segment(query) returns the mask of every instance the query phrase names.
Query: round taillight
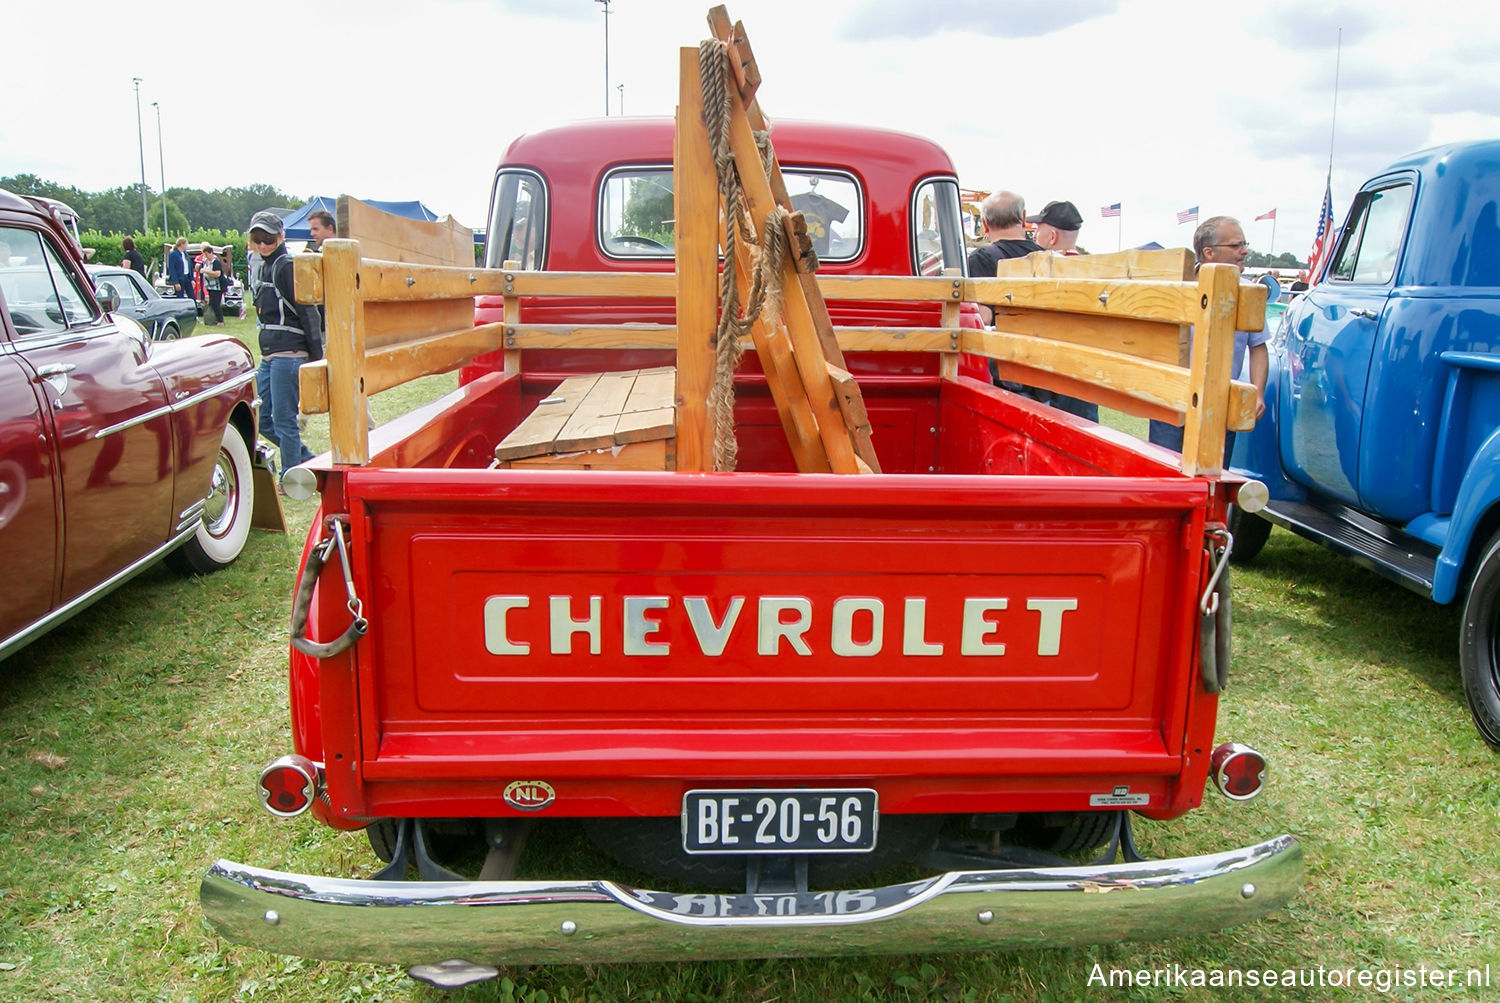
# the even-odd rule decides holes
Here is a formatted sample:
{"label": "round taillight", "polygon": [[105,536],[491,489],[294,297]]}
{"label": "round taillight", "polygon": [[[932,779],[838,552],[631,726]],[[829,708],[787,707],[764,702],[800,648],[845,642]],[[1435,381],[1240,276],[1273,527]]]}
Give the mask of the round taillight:
{"label": "round taillight", "polygon": [[259,780],[260,795],[266,809],[273,814],[282,817],[293,817],[307,810],[318,795],[320,786],[320,772],[317,766],[305,757],[293,753],[279,758],[263,768]]}
{"label": "round taillight", "polygon": [[1263,786],[1267,763],[1263,756],[1251,747],[1238,743],[1225,743],[1214,749],[1211,758],[1211,775],[1214,783],[1221,793],[1233,800],[1247,800],[1257,795]]}

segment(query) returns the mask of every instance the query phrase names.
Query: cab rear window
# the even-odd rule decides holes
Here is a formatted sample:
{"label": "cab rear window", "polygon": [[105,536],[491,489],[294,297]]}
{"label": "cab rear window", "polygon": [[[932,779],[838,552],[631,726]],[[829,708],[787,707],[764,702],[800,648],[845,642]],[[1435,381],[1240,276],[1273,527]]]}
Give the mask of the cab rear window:
{"label": "cab rear window", "polygon": [[[604,177],[599,196],[598,240],[601,250],[611,258],[670,258],[675,245],[672,176],[670,165],[616,169]],[[856,179],[844,172],[783,167],[782,174],[793,209],[803,213],[818,256],[823,261],[848,261],[860,256],[865,235],[864,200]]]}

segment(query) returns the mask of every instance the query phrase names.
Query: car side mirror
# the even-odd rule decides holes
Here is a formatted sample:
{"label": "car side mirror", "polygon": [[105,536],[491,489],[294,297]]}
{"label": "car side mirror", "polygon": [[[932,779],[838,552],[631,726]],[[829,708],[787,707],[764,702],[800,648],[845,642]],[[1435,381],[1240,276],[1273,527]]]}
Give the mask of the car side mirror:
{"label": "car side mirror", "polygon": [[113,283],[104,282],[99,285],[97,292],[97,298],[100,308],[106,312],[114,312],[119,309],[121,298]]}
{"label": "car side mirror", "polygon": [[1274,303],[1279,301],[1282,290],[1281,284],[1275,276],[1267,272],[1259,277],[1258,282],[1266,286],[1268,291],[1267,302]]}

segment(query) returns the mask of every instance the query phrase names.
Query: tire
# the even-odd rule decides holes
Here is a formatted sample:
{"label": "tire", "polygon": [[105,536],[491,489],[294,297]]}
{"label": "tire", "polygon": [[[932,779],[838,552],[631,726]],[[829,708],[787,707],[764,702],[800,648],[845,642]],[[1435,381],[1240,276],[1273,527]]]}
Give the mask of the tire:
{"label": "tire", "polygon": [[1023,814],[1018,820],[1012,834],[1018,843],[1031,848],[1058,854],[1081,853],[1099,848],[1107,844],[1113,835],[1117,824],[1118,811],[1094,811],[1090,812],[1058,812]]}
{"label": "tire", "polygon": [[156,337],[156,340],[161,341],[176,340],[180,335],[180,331],[175,321],[168,321],[163,324]]}
{"label": "tire", "polygon": [[[585,832],[598,848],[622,864],[664,879],[686,882],[695,887],[744,890],[746,877],[746,857],[742,855],[689,855],[683,849],[679,818],[595,818],[584,820]],[[930,846],[947,817],[940,815],[882,815],[876,849],[868,853],[809,854],[808,871],[809,883],[812,888],[832,888],[914,858]]]}
{"label": "tire", "polygon": [[1460,641],[1460,660],[1464,690],[1475,725],[1481,736],[1491,746],[1500,750],[1500,532],[1487,542],[1464,604]]}
{"label": "tire", "polygon": [[254,503],[253,477],[249,450],[236,428],[231,423],[225,427],[215,463],[203,518],[195,533],[167,558],[174,569],[187,574],[207,574],[228,567],[242,552],[249,533]]}
{"label": "tire", "polygon": [[1231,504],[1228,511],[1227,526],[1234,538],[1234,543],[1230,558],[1234,564],[1248,564],[1256,558],[1266,544],[1272,528],[1272,524],[1259,516],[1244,512],[1236,505]]}

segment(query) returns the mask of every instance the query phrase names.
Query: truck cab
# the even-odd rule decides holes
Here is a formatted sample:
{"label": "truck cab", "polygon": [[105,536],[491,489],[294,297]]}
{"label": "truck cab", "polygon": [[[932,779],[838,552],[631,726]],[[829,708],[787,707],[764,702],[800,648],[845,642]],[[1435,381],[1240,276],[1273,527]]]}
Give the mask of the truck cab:
{"label": "truck cab", "polygon": [[1466,604],[1459,644],[1466,692],[1479,730],[1489,744],[1500,746],[1500,690],[1495,641],[1500,599],[1500,484],[1496,484],[1500,447],[1500,224],[1500,141],[1435,147],[1403,158],[1369,179],[1358,192],[1320,281],[1289,306],[1272,344],[1267,413],[1251,435],[1239,437],[1234,466],[1269,485],[1272,502],[1258,517],[1239,516],[1236,552],[1243,561],[1258,553],[1272,523],[1291,529],[1437,602]]}
{"label": "truck cab", "polygon": [[[671,273],[673,266],[673,121],[666,117],[588,119],[524,135],[512,142],[497,167],[492,186],[485,267],[500,268],[511,262],[522,270]],[[928,139],[893,130],[822,122],[777,120],[774,145],[793,205],[807,219],[822,276],[935,276],[954,269],[962,275],[966,256],[957,177],[948,153]],[[526,299],[521,312],[528,323],[673,323],[672,300]],[[829,304],[834,325],[908,327],[936,325],[940,317],[940,304],[840,300]],[[552,352],[548,373],[597,370],[600,360],[587,352]],[[851,372],[863,376],[891,363],[888,352],[851,358]],[[479,296],[475,323],[501,321],[501,296]],[[671,352],[643,352],[629,359],[611,358],[610,365],[671,365]],[[499,353],[491,353],[464,372],[465,382],[500,366]],[[966,303],[961,322],[968,328],[980,327],[978,310]],[[983,366],[970,361],[966,374],[983,377]]]}

